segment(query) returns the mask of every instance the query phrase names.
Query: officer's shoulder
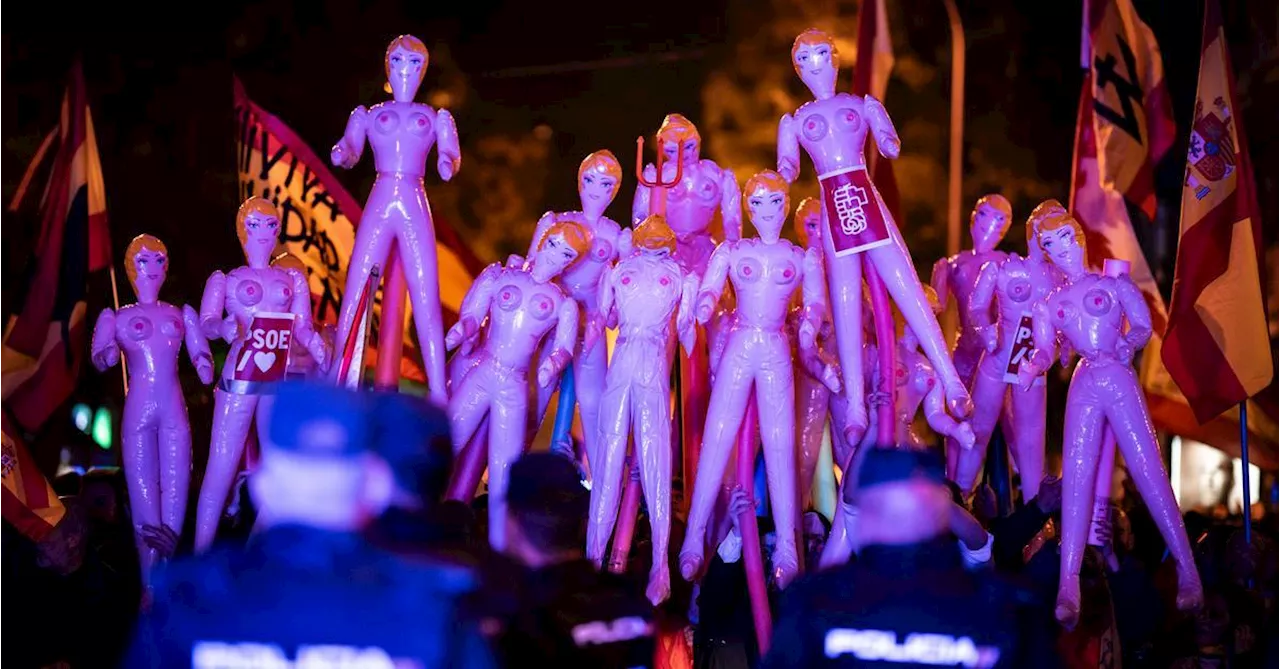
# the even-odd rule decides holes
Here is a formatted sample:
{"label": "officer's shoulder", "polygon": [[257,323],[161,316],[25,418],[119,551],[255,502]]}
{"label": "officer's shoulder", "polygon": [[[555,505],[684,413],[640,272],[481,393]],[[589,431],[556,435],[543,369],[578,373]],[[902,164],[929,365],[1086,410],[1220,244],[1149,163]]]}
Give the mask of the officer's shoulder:
{"label": "officer's shoulder", "polygon": [[842,592],[852,581],[859,580],[862,571],[856,563],[848,563],[840,565],[817,570],[806,574],[791,584],[783,593],[786,597],[806,600],[817,597]]}
{"label": "officer's shoulder", "polygon": [[1025,579],[1007,574],[982,570],[970,573],[977,581],[981,589],[986,592],[989,598],[1018,607],[1039,608],[1046,604],[1033,588]]}
{"label": "officer's shoulder", "polygon": [[412,579],[420,587],[441,595],[454,596],[461,595],[475,590],[479,584],[479,575],[475,566],[446,555],[415,556],[411,559],[384,553],[384,557],[390,569],[396,572],[398,576]]}
{"label": "officer's shoulder", "polygon": [[246,567],[247,563],[243,551],[225,547],[216,547],[207,553],[175,559],[156,570],[153,576],[153,587],[158,596],[170,601],[208,601],[218,593],[233,587],[235,583],[234,573]]}

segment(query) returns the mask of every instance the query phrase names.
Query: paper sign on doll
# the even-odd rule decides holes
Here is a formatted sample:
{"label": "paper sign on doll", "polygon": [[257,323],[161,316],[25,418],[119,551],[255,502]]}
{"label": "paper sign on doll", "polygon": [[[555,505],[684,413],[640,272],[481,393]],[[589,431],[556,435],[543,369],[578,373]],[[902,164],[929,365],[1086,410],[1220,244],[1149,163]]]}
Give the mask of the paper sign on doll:
{"label": "paper sign on doll", "polygon": [[1018,372],[1023,362],[1030,359],[1034,351],[1033,323],[1032,316],[1029,312],[1024,312],[1019,321],[1014,340],[1004,374],[1004,382],[1014,384],[1018,383]]}
{"label": "paper sign on doll", "polygon": [[286,313],[260,313],[255,315],[243,345],[235,362],[234,379],[240,381],[271,383],[283,381],[287,370],[290,346],[294,321],[294,315]]}

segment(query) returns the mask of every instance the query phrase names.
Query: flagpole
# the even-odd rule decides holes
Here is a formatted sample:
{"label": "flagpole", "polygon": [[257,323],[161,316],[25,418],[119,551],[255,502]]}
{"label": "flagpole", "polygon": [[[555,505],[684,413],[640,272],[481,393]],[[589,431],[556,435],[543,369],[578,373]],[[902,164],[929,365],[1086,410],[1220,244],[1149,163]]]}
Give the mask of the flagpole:
{"label": "flagpole", "polygon": [[[118,294],[118,289],[114,263],[109,266],[109,273],[111,284],[114,309],[118,314],[120,308],[120,302]],[[120,362],[123,391],[127,396],[128,390],[128,378],[126,357],[120,356]]]}
{"label": "flagpole", "polygon": [[1247,399],[1239,402],[1240,444],[1240,448],[1242,464],[1242,475],[1244,523],[1245,540],[1247,545],[1252,546],[1251,494],[1248,446]]}
{"label": "flagpole", "polygon": [[[944,0],[950,26],[952,51],[949,171],[947,257],[960,253],[961,229],[961,197],[962,185],[961,164],[963,140],[964,81],[965,75],[965,38],[960,16],[953,0]],[[949,335],[956,330],[956,313],[948,309],[944,316],[943,331]]]}

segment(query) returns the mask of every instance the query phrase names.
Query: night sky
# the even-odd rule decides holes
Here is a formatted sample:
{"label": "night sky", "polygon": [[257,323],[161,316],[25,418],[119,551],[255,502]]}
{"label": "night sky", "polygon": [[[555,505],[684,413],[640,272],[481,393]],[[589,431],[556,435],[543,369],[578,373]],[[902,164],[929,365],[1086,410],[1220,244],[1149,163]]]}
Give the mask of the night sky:
{"label": "night sky", "polygon": [[[82,54],[102,160],[117,266],[127,241],[140,232],[154,233],[168,243],[174,265],[162,298],[197,303],[207,275],[242,262],[233,227],[236,197],[231,77],[237,73],[251,98],[293,127],[319,155],[326,157],[353,106],[382,101],[382,55],[388,40],[401,33],[417,34],[433,50],[419,101],[438,88],[465,93],[453,106],[463,144],[465,173],[469,147],[488,135],[523,136],[542,123],[552,130],[541,210],[577,208],[573,175],[580,158],[599,147],[614,150],[629,175],[609,214],[618,221],[629,217],[635,137],[652,134],[666,112],[680,111],[698,123],[705,74],[731,55],[726,40],[751,32],[741,17],[782,2],[720,0],[586,3],[275,0],[251,3],[179,3],[121,10],[106,3],[47,2],[8,6],[3,43],[3,194],[6,204],[43,135],[54,125],[67,67],[76,53]],[[1058,198],[1067,201],[1079,75],[1079,2],[957,0],[969,35],[966,113],[972,119],[1007,117],[1007,124],[970,124],[965,151],[983,147],[983,133],[1004,132],[1037,154],[1034,177],[1062,186]],[[1277,139],[1277,8],[1274,0],[1224,3],[1269,243],[1275,243]],[[1161,45],[1180,138],[1160,171],[1161,196],[1174,212],[1165,229],[1175,236],[1187,131],[1194,97],[1203,11],[1200,0],[1134,0]],[[939,0],[901,0],[906,25],[894,25],[895,48],[943,69],[934,85],[937,104],[908,109],[896,105],[892,83],[888,107],[895,118],[918,113],[946,120],[948,42],[945,13]],[[29,256],[34,232],[6,220],[3,247],[4,312],[12,311],[11,293]],[[367,157],[354,171],[334,170],[358,201],[366,197],[374,172]],[[451,222],[465,238],[487,233],[465,214],[467,191],[457,193],[464,214]],[[857,2],[812,2],[853,16]],[[434,199],[438,180],[431,174],[427,186]],[[965,192],[965,204],[982,194]]]}

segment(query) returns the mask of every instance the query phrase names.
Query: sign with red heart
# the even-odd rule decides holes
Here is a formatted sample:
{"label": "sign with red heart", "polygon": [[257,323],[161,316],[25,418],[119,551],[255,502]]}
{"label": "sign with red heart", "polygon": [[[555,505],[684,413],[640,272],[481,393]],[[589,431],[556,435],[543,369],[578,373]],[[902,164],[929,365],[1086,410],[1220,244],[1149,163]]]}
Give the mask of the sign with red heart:
{"label": "sign with red heart", "polygon": [[292,331],[295,319],[293,314],[283,313],[257,313],[253,320],[236,359],[233,378],[238,381],[262,383],[272,383],[284,380],[287,369]]}

